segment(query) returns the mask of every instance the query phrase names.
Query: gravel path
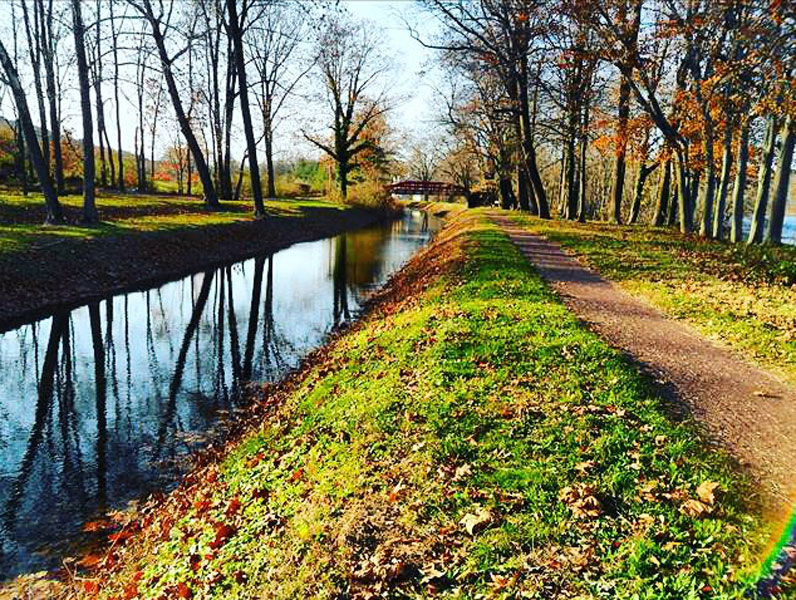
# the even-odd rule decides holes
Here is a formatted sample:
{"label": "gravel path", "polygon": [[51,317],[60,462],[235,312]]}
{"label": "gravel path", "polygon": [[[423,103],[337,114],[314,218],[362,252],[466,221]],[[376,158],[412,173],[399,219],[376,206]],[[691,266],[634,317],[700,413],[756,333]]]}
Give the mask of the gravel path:
{"label": "gravel path", "polygon": [[498,224],[579,317],[614,346],[620,349],[653,375],[666,395],[703,424],[712,440],[728,449],[759,484],[760,499],[766,508],[779,512],[790,508],[796,481],[794,458],[796,454],[796,392],[773,375],[747,362],[731,351],[713,343],[685,324],[674,320],[586,268],[551,241],[522,229],[507,217],[493,216],[494,222]]}

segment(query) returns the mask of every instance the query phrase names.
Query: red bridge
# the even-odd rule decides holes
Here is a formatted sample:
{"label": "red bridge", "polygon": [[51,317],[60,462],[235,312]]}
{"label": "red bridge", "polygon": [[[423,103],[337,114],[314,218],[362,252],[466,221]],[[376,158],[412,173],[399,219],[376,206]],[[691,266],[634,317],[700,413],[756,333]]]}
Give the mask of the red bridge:
{"label": "red bridge", "polygon": [[385,186],[386,190],[393,194],[400,195],[419,195],[442,196],[465,196],[465,189],[450,183],[435,181],[416,181],[408,180],[395,183]]}

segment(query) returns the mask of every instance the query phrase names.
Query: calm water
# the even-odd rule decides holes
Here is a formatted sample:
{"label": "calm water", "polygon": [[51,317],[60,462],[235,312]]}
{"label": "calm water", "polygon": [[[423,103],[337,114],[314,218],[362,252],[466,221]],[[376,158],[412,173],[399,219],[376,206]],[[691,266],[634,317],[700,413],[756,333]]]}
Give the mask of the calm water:
{"label": "calm water", "polygon": [[185,464],[184,455],[200,446],[221,418],[239,405],[241,386],[248,380],[276,380],[296,365],[307,352],[320,345],[335,326],[356,317],[365,299],[427,241],[438,223],[416,211],[393,224],[296,245],[276,253],[204,272],[146,291],[121,295],[43,319],[0,334],[0,581],[20,573],[59,566],[61,555],[79,539],[82,524],[153,490],[173,486]]}
{"label": "calm water", "polygon": [[[784,220],[782,235],[782,240],[783,244],[796,245],[796,216],[787,215]],[[743,236],[745,241],[751,224],[751,218],[745,218],[743,222]],[[729,224],[725,230],[729,232]],[[764,228],[765,226],[765,219],[764,221]]]}

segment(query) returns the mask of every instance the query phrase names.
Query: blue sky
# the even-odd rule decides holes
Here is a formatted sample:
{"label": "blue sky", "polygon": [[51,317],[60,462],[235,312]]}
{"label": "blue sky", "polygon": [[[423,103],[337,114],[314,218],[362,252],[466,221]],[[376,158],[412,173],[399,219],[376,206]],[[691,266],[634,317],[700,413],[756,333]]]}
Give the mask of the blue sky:
{"label": "blue sky", "polygon": [[392,56],[396,62],[394,91],[402,100],[397,106],[391,118],[392,123],[401,131],[411,135],[422,135],[432,130],[435,116],[433,92],[429,85],[431,74],[423,75],[423,71],[432,66],[434,52],[426,49],[411,37],[402,17],[416,14],[415,4],[409,1],[369,0],[349,0],[341,3],[356,16],[372,21],[386,33],[385,45],[388,55]]}

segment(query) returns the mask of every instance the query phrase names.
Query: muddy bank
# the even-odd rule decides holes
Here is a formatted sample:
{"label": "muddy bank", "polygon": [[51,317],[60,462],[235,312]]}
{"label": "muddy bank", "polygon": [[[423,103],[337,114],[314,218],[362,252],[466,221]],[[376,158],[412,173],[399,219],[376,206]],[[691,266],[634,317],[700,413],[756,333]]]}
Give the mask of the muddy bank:
{"label": "muddy bank", "polygon": [[58,243],[32,250],[0,257],[0,332],[60,307],[81,304],[117,293],[150,287],[159,283],[223,264],[278,250],[294,243],[313,240],[364,227],[395,218],[395,213],[357,208],[340,209],[333,207],[302,207],[298,216],[281,216],[264,220],[154,232],[144,232],[115,237],[109,237]]}

